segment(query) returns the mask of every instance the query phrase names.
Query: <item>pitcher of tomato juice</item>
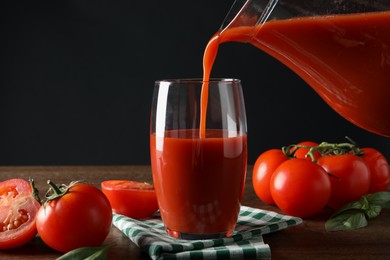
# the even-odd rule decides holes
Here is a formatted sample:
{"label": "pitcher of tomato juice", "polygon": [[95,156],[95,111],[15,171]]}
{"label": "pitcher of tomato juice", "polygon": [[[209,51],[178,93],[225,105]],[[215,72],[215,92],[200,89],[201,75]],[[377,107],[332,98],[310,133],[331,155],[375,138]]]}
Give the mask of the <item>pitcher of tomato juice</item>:
{"label": "pitcher of tomato juice", "polygon": [[247,42],[277,59],[296,73],[314,89],[326,103],[342,116],[354,124],[374,133],[390,137],[390,0],[337,0],[270,0],[236,0],[225,19],[221,28],[208,43],[204,58],[205,77],[208,77],[220,43],[227,42]]}

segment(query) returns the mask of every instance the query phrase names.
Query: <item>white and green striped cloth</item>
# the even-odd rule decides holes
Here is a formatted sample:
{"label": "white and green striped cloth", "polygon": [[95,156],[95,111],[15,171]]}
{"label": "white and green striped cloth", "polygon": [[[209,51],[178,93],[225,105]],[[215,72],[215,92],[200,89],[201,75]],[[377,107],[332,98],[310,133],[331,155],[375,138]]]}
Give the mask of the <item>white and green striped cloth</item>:
{"label": "white and green striped cloth", "polygon": [[235,232],[232,237],[215,239],[199,240],[188,240],[176,239],[166,234],[164,226],[159,215],[146,220],[137,220],[121,215],[113,214],[113,224],[127,236],[153,259],[242,259],[246,258],[251,259],[267,259],[271,258],[271,251],[268,245],[264,243],[262,235],[280,230],[292,226],[300,224],[302,219],[295,217],[283,215],[270,211],[241,206],[241,208]]}

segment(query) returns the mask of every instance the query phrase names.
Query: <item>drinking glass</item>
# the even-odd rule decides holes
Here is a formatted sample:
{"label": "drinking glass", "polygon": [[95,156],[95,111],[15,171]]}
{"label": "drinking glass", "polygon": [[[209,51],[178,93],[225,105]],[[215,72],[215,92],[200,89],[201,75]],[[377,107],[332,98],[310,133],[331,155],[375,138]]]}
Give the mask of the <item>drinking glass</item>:
{"label": "drinking glass", "polygon": [[[237,221],[244,189],[247,164],[247,132],[245,108],[240,80],[234,79],[213,79],[204,83],[201,79],[176,79],[156,81],[152,100],[150,138],[151,163],[154,183],[162,219],[168,234],[176,238],[187,239],[204,239],[231,236],[233,232]],[[201,116],[206,124],[201,127]]]}

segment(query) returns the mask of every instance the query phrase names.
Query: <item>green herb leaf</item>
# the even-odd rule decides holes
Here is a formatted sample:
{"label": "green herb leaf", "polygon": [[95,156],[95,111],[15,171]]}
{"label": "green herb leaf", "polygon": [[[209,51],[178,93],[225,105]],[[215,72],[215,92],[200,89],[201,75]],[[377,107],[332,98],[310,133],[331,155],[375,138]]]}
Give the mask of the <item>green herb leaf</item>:
{"label": "green herb leaf", "polygon": [[370,194],[369,194],[365,196],[367,200],[370,204],[381,205],[385,205],[385,204],[390,202],[390,192],[378,192]]}
{"label": "green herb leaf", "polygon": [[361,201],[359,200],[347,204],[342,207],[336,212],[332,215],[332,218],[337,216],[343,213],[344,212],[352,210],[361,210],[363,207],[363,205]]}
{"label": "green herb leaf", "polygon": [[104,246],[96,247],[84,247],[78,248],[67,253],[56,259],[59,260],[85,260],[83,259],[92,260],[102,260],[107,259],[107,255],[108,249],[113,245],[102,245]]}
{"label": "green herb leaf", "polygon": [[368,225],[368,220],[372,219],[376,217],[380,214],[382,207],[390,207],[390,192],[377,192],[363,196],[357,201],[349,203],[341,208],[335,213],[331,217],[325,224],[326,231],[350,230],[358,228],[363,227]]}
{"label": "green herb leaf", "polygon": [[369,218],[367,219],[372,219],[378,216],[379,216],[380,213],[382,208],[380,205],[375,205],[373,204],[369,206],[369,208],[364,211],[366,215]]}
{"label": "green herb leaf", "polygon": [[359,201],[361,204],[362,205],[361,209],[365,211],[369,209],[370,205],[369,201],[368,201],[366,196],[362,196],[359,200]]}
{"label": "green herb leaf", "polygon": [[367,226],[368,224],[365,214],[362,210],[348,210],[350,211],[345,211],[341,214],[334,217],[328,220],[325,224],[325,229],[328,231],[333,231],[350,230],[359,228]]}

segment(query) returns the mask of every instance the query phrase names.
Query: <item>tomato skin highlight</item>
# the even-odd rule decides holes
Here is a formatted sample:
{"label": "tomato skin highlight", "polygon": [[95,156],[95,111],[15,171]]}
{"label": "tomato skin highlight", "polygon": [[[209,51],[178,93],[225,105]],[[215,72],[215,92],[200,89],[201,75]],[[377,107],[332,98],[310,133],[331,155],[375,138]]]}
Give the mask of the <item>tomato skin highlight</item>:
{"label": "tomato skin highlight", "polygon": [[101,245],[110,231],[112,219],[112,213],[110,203],[103,193],[97,188],[91,185],[82,183],[78,183],[71,187],[68,193],[57,199],[46,203],[46,205],[40,208],[36,220],[36,224],[38,232],[43,241],[50,247],[63,253],[67,252],[80,247],[95,247]]}
{"label": "tomato skin highlight", "polygon": [[[11,179],[0,183],[0,223],[2,223],[0,234],[0,249],[6,249],[19,247],[29,242],[36,236],[37,232],[35,225],[35,219],[38,211],[41,205],[32,195],[32,189],[30,183],[23,179]],[[21,215],[24,215],[23,223],[4,232],[3,228],[8,229],[8,223],[6,223],[5,228],[3,222],[9,222],[9,218],[13,221],[19,219],[20,220]]]}
{"label": "tomato skin highlight", "polygon": [[331,175],[330,179],[332,187],[332,192],[331,197],[327,205],[335,210],[346,204],[357,200],[362,196],[368,193],[370,186],[370,171],[366,163],[360,157],[350,154],[345,154],[343,155],[334,155],[322,156],[317,163],[325,169]]}
{"label": "tomato skin highlight", "polygon": [[370,186],[368,193],[373,193],[382,191],[386,191],[389,189],[390,177],[390,171],[389,164],[386,158],[380,152],[375,149],[371,148],[361,148],[364,152],[363,159],[366,163],[370,170],[371,175]]}
{"label": "tomato skin highlight", "polygon": [[270,190],[273,198],[277,206],[286,214],[304,218],[310,217],[320,212],[326,205],[330,197],[331,191],[331,184],[328,176],[324,169],[318,165],[306,159],[290,159],[279,166],[272,175],[270,183]]}
{"label": "tomato skin highlight", "polygon": [[130,217],[136,219],[144,219],[149,217],[158,210],[159,206],[158,205],[156,194],[154,188],[151,184],[126,180],[108,180],[101,183],[102,190],[110,202],[113,212]]}
{"label": "tomato skin highlight", "polygon": [[270,191],[270,180],[274,172],[278,166],[284,162],[289,159],[280,149],[272,149],[267,151],[266,151],[259,156],[256,161],[253,167],[252,178],[252,184],[255,192],[258,197],[264,202],[271,204],[275,204]]}

